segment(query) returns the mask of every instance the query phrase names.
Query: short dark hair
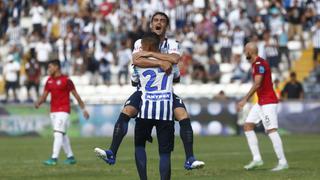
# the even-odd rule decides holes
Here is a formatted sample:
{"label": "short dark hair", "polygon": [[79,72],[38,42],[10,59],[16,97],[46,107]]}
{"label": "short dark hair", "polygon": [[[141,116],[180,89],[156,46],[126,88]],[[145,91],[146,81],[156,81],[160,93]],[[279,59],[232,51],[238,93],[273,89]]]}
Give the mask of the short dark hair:
{"label": "short dark hair", "polygon": [[290,77],[296,77],[296,73],[295,72],[291,72],[290,75]]}
{"label": "short dark hair", "polygon": [[53,64],[52,65],[58,66],[59,70],[61,67],[61,65],[60,60],[56,59],[49,61],[48,65],[49,64]]}
{"label": "short dark hair", "polygon": [[151,22],[152,22],[155,16],[158,15],[164,16],[166,18],[167,26],[169,26],[170,22],[170,20],[168,16],[166,16],[168,15],[163,12],[157,11],[159,12],[155,12],[152,16],[151,18]]}
{"label": "short dark hair", "polygon": [[142,36],[141,43],[143,44],[147,43],[152,47],[155,49],[158,49],[160,44],[160,39],[159,35],[155,34],[157,33],[151,32],[147,32]]}

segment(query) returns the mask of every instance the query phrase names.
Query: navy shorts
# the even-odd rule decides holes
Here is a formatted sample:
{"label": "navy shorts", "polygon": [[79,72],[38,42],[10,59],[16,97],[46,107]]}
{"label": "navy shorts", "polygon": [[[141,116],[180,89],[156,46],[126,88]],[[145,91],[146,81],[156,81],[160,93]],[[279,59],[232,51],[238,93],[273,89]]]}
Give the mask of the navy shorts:
{"label": "navy shorts", "polygon": [[146,141],[152,142],[152,137],[151,135],[153,127],[155,126],[156,128],[158,143],[158,147],[159,153],[169,153],[173,151],[174,147],[174,121],[166,121],[158,120],[142,119],[138,118],[136,119],[135,130],[134,141],[136,147],[140,146],[145,147]]}
{"label": "navy shorts", "polygon": [[[142,93],[141,91],[135,91],[127,100],[124,105],[125,106],[129,105],[134,107],[138,110],[139,110],[142,103],[141,97]],[[181,107],[182,108],[186,109],[185,106],[185,105],[181,98],[174,93],[173,94],[173,109]]]}

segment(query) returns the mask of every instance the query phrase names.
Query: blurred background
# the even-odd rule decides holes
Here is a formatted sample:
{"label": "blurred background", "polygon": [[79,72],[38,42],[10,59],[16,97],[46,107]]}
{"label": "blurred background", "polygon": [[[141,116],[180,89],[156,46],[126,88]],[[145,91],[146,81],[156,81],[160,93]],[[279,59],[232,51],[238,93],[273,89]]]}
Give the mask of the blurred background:
{"label": "blurred background", "polygon": [[[150,16],[157,11],[164,11],[170,17],[170,25],[167,32],[167,37],[179,41],[182,55],[180,63],[181,83],[174,85],[174,92],[183,98],[191,117],[195,134],[206,135],[233,135],[242,133],[241,127],[251,104],[241,113],[236,113],[235,102],[247,93],[251,85],[250,65],[244,57],[243,49],[246,42],[254,41],[258,44],[260,56],[267,59],[271,67],[275,90],[281,102],[279,106],[279,122],[282,133],[320,133],[320,70],[318,54],[320,54],[320,1],[316,0],[176,0],[107,0],[1,0],[0,6],[0,135],[50,135],[50,125],[48,105],[37,111],[33,109],[33,103],[42,91],[47,75],[47,62],[53,59],[61,60],[63,74],[68,74],[76,85],[77,90],[89,109],[92,118],[85,122],[77,106],[73,106],[71,134],[75,136],[112,136],[113,125],[125,101],[136,89],[130,85],[131,57],[134,42],[145,32],[149,30]],[[133,133],[133,123],[129,128],[129,134]],[[258,130],[263,131],[262,127],[258,125]]]}

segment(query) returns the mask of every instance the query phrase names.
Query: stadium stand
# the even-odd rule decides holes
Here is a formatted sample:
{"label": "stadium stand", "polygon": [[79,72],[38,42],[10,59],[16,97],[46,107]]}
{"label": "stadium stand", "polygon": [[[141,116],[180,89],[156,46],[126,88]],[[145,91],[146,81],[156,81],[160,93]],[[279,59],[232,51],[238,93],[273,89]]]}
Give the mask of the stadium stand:
{"label": "stadium stand", "polygon": [[[310,93],[306,98],[318,97],[320,91],[319,80],[319,73],[312,63],[312,33],[320,14],[320,2],[314,1],[274,0],[270,1],[260,0],[255,1],[245,0],[226,1],[222,0],[182,0],[176,1],[118,0],[99,1],[77,0],[48,1],[42,0],[22,1],[18,0],[0,2],[0,21],[1,25],[0,34],[0,99],[4,99],[4,69],[8,56],[13,55],[16,62],[20,64],[21,70],[19,74],[19,98],[21,102],[27,101],[27,91],[25,85],[27,79],[25,66],[32,58],[27,55],[33,48],[36,54],[33,58],[41,64],[41,88],[46,77],[46,61],[57,57],[62,63],[64,73],[68,74],[75,83],[80,94],[86,102],[95,103],[111,103],[122,102],[136,89],[127,84],[120,86],[117,76],[120,70],[118,53],[123,43],[129,51],[133,48],[133,44],[148,28],[150,17],[155,11],[163,11],[170,16],[170,26],[168,32],[168,38],[175,39],[181,43],[182,57],[183,61],[180,62],[182,80],[181,84],[175,85],[175,92],[183,97],[189,97],[200,98],[204,97],[211,98],[223,90],[227,96],[235,98],[243,96],[250,86],[250,65],[246,60],[242,52],[244,42],[255,41],[259,44],[260,56],[266,57],[270,43],[279,56],[279,44],[285,44],[289,51],[290,60],[293,65],[291,70],[285,56],[279,57],[279,71],[275,68],[273,72],[273,77],[279,79],[283,85],[291,71],[295,71],[300,81],[304,81],[305,92]],[[221,75],[218,81],[211,81],[208,75],[211,65],[209,59],[214,59],[217,63]],[[105,84],[102,77],[106,65],[111,73],[111,84]],[[114,58],[107,66],[104,62],[108,56],[106,52],[111,52]],[[234,80],[234,68],[241,71],[241,78]],[[196,75],[200,66],[206,77],[199,79]],[[237,54],[241,54],[239,66],[235,60]],[[223,48],[230,50],[228,55],[221,54]],[[203,50],[206,55],[199,55]],[[126,67],[130,69],[130,62]]]}

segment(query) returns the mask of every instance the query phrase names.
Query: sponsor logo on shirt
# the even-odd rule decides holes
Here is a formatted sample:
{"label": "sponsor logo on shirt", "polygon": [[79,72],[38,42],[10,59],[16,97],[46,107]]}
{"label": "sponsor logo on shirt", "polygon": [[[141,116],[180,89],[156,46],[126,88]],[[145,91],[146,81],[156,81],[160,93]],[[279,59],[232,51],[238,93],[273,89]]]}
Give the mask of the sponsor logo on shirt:
{"label": "sponsor logo on shirt", "polygon": [[146,93],[145,98],[147,100],[151,100],[155,101],[160,100],[170,100],[171,96],[171,93],[170,92],[166,92],[164,93]]}

